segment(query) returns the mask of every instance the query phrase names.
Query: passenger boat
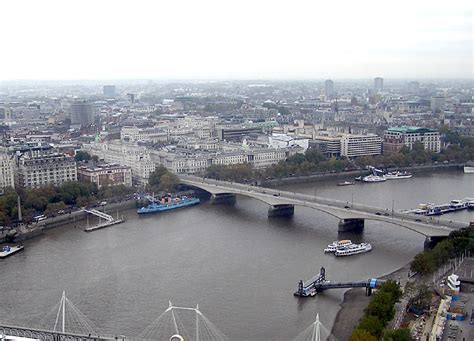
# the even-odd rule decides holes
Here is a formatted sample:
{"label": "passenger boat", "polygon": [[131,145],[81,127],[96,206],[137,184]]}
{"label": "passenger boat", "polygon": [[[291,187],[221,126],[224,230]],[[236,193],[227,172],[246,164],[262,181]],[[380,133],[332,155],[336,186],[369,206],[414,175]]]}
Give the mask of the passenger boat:
{"label": "passenger boat", "polygon": [[145,214],[152,213],[163,212],[195,205],[199,204],[200,200],[199,198],[192,198],[185,196],[178,198],[174,198],[171,195],[167,196],[161,197],[161,201],[155,201],[151,202],[148,206],[138,209],[137,212],[139,214]]}
{"label": "passenger boat", "polygon": [[464,166],[464,173],[469,174],[474,174],[474,166]]}
{"label": "passenger boat", "polygon": [[370,183],[379,182],[383,182],[387,180],[385,176],[371,175],[370,175],[363,177],[362,180],[364,182]]}
{"label": "passenger boat", "polygon": [[372,250],[372,245],[369,243],[363,243],[359,244],[353,244],[350,246],[344,249],[338,250],[335,251],[335,256],[339,257],[344,256],[349,256],[357,254],[364,253],[368,252]]}
{"label": "passenger boat", "polygon": [[337,186],[343,186],[354,185],[354,183],[349,181],[343,181],[345,182],[338,183]]}
{"label": "passenger boat", "polygon": [[21,245],[11,246],[6,245],[1,248],[0,249],[0,258],[5,258],[10,256],[13,255],[13,254],[23,250],[24,248],[25,247]]}
{"label": "passenger boat", "polygon": [[413,175],[411,173],[405,172],[397,171],[395,172],[390,172],[384,175],[387,180],[404,179],[412,178]]}
{"label": "passenger boat", "polygon": [[324,250],[325,253],[330,253],[334,252],[338,250],[344,249],[352,245],[355,245],[350,241],[352,240],[341,240],[339,241],[335,241],[327,246]]}

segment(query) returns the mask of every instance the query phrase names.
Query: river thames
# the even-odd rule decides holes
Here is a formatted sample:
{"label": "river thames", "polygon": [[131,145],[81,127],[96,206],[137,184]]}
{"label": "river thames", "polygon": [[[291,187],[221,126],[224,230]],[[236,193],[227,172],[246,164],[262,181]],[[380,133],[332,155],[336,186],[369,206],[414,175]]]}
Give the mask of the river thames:
{"label": "river thames", "polygon": [[[313,276],[324,265],[329,280],[361,280],[386,274],[408,263],[423,247],[424,237],[406,229],[386,223],[367,221],[362,234],[337,233],[338,220],[318,211],[297,207],[293,218],[267,218],[267,205],[253,199],[238,197],[235,206],[218,206],[205,202],[189,209],[138,218],[134,210],[125,211],[126,223],[89,233],[70,225],[47,231],[43,236],[25,242],[25,251],[0,262],[2,278],[0,282],[0,321],[15,325],[38,326],[43,317],[59,300],[63,289],[71,301],[91,320],[101,334],[136,336],[167,308],[169,300],[179,306],[197,306],[230,340],[290,340],[310,325],[317,312],[326,328],[331,328],[344,294],[343,290],[329,291],[315,298],[299,299],[293,296],[298,281]],[[372,205],[391,210],[414,208],[422,202],[444,203],[451,200],[474,196],[474,176],[452,171],[416,175],[413,179],[340,187],[335,185],[340,179],[277,187],[287,190]],[[343,259],[323,254],[324,246],[339,238],[349,238],[357,242],[371,242],[374,248],[372,252]],[[451,220],[466,221],[474,220],[474,212],[462,211],[443,216]]]}

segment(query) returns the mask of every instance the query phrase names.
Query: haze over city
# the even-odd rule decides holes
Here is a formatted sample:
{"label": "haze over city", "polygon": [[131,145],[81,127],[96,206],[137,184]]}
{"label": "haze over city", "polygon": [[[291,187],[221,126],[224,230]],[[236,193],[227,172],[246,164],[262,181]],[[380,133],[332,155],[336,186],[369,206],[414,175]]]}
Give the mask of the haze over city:
{"label": "haze over city", "polygon": [[198,1],[113,1],[7,0],[0,2],[2,42],[2,52],[0,56],[0,80],[31,79],[61,80],[72,79],[279,79],[372,78],[379,75],[389,78],[472,78],[472,2],[466,0],[454,1],[401,1],[391,2],[369,1],[291,1]]}

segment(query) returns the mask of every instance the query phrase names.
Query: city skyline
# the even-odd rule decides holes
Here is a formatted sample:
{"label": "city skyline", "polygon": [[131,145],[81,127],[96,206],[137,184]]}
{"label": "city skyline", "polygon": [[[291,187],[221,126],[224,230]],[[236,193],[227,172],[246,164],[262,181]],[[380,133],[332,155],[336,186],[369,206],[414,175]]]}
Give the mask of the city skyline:
{"label": "city skyline", "polygon": [[467,79],[472,78],[472,7],[468,1],[459,1],[448,5],[440,1],[400,2],[389,8],[377,7],[372,1],[318,4],[306,1],[298,1],[297,6],[288,6],[283,2],[239,2],[238,6],[211,1],[171,3],[162,4],[145,1],[134,2],[134,6],[122,1],[93,3],[89,1],[63,3],[52,0],[38,2],[24,1],[2,1],[0,8],[6,15],[0,23],[0,30],[10,33],[3,40],[4,53],[0,54],[0,80],[35,80],[156,79],[180,80],[191,79],[305,79],[371,79],[378,76],[388,79]]}

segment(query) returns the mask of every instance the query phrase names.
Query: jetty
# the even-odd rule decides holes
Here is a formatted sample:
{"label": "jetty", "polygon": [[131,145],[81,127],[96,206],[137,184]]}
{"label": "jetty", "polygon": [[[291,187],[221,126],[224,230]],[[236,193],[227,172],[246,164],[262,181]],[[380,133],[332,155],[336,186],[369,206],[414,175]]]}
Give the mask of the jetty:
{"label": "jetty", "polygon": [[[104,228],[121,223],[125,221],[123,218],[118,218],[118,212],[117,214],[117,218],[114,218],[114,217],[110,215],[95,209],[86,209],[86,208],[82,210],[88,214],[91,214],[98,217],[99,217],[99,224],[93,226],[89,226],[89,219],[87,225],[87,226],[84,230],[84,231],[89,232]],[[106,220],[104,222],[100,222],[101,218],[102,219]]]}
{"label": "jetty", "polygon": [[385,281],[379,279],[371,278],[364,281],[337,282],[333,283],[326,279],[326,272],[324,267],[321,267],[320,273],[311,278],[311,279],[304,282],[301,280],[299,281],[297,290],[294,292],[294,296],[301,297],[312,297],[319,293],[329,289],[361,288],[366,288],[366,292],[367,296],[371,295],[373,289],[379,288]]}

